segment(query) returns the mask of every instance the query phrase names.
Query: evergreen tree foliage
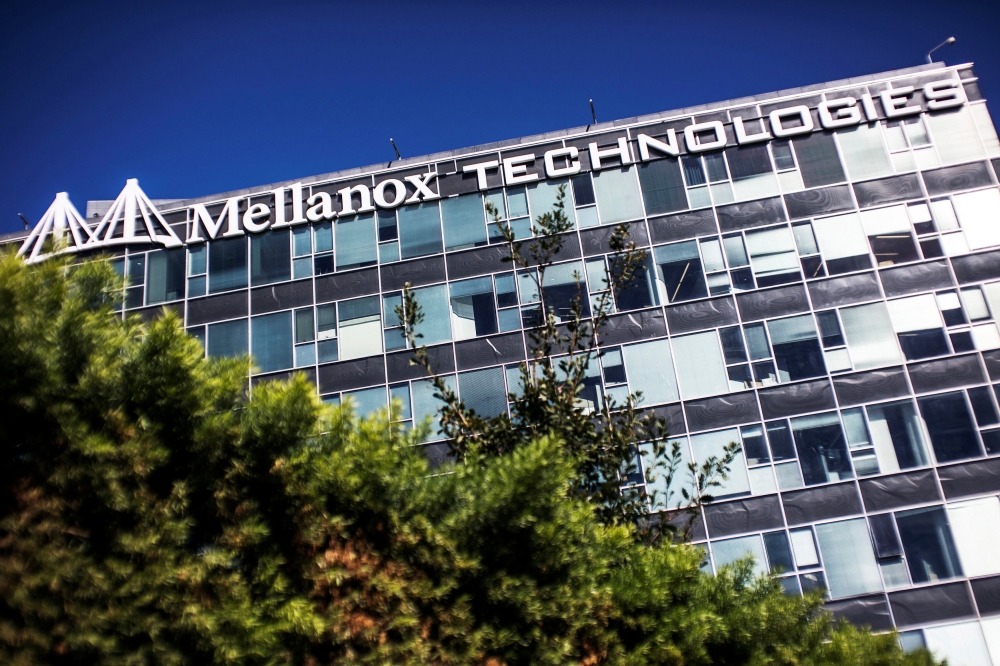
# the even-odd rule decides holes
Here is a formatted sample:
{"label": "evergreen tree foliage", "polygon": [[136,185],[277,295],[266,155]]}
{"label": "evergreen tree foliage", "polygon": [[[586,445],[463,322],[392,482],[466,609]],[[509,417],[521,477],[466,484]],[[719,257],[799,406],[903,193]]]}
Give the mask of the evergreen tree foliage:
{"label": "evergreen tree foliage", "polygon": [[432,470],[418,448],[428,425],[405,431],[386,413],[359,420],[348,406],[326,407],[303,377],[248,386],[249,359],[209,360],[170,312],[150,322],[116,316],[114,300],[122,285],[107,262],[96,260],[72,268],[61,259],[29,267],[8,251],[0,262],[0,664],[37,664],[775,664],[932,664],[927,653],[904,655],[892,635],[879,636],[828,620],[818,595],[787,597],[772,578],[754,576],[748,562],[706,575],[701,551],[691,545],[642,542],[628,522],[603,520],[595,503],[579,492],[581,461],[555,433],[534,433],[500,456],[470,446],[462,463]]}

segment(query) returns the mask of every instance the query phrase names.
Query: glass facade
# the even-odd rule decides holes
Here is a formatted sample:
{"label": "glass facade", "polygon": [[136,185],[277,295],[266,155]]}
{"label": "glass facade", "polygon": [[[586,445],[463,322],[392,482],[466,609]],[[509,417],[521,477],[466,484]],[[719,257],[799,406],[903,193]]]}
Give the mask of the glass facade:
{"label": "glass facade", "polygon": [[[127,310],[152,314],[165,305],[177,309],[210,356],[255,355],[254,381],[305,371],[327,401],[349,400],[367,414],[398,398],[409,423],[436,414],[432,386],[410,366],[396,311],[403,283],[411,282],[426,316],[420,331],[437,368],[471,408],[484,415],[504,414],[529,342],[525,333],[545,307],[562,319],[576,296],[591,304],[606,287],[609,225],[625,223],[650,256],[631,287],[619,297],[584,399],[598,402],[641,390],[645,406],[661,406],[687,460],[716,455],[729,441],[742,443],[742,452],[695,535],[715,569],[751,554],[759,570],[778,572],[789,594],[823,587],[833,613],[878,629],[900,627],[904,646],[927,645],[956,664],[1000,664],[1000,311],[1000,143],[970,65],[905,70],[773,96],[762,102],[725,103],[699,115],[671,113],[537,142],[533,180],[505,186],[501,169],[476,177],[462,166],[532,153],[531,138],[502,153],[475,149],[429,160],[409,160],[399,176],[430,173],[436,198],[373,211],[354,195],[355,213],[187,246],[187,250],[126,250]],[[561,257],[537,292],[529,277],[504,262],[487,204],[523,239],[532,236],[534,219],[552,208],[559,185],[566,185],[566,212],[574,224]],[[787,137],[736,146],[731,121],[738,111],[747,133],[765,132],[770,111],[799,104],[811,108],[846,97],[870,99],[876,118],[831,130],[821,126]],[[947,79],[965,88],[968,101],[957,107],[887,118],[880,93]],[[639,160],[638,134],[664,141],[687,125],[720,120],[729,139],[726,146],[694,153],[680,140],[678,153]],[[302,202],[285,201],[286,214],[362,182],[374,190],[393,171],[374,171],[341,184],[331,177],[301,186]],[[548,180],[540,169],[544,151],[577,147],[580,171]],[[595,169],[588,158],[588,144],[615,151],[622,138],[633,159],[613,157]],[[448,447],[433,433],[426,444],[429,457],[439,461]],[[182,230],[191,217],[181,207],[163,213]]]}

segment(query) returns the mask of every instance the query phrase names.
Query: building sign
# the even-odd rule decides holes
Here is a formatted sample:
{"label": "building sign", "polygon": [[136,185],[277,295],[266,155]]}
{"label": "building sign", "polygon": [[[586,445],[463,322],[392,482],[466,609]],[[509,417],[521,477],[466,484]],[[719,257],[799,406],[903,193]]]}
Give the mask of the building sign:
{"label": "building sign", "polygon": [[[318,221],[440,199],[435,172],[384,179],[373,187],[365,184],[346,185],[334,191],[316,191],[304,200],[302,182],[277,188],[268,193],[234,197],[210,206],[196,203],[186,209],[186,240],[181,240],[132,178],[104,217],[94,227],[80,216],[64,192],[59,194],[18,251],[31,263],[46,258],[42,247],[49,238],[60,239],[65,253],[123,244],[145,243],[173,247]],[[880,119],[873,97],[865,93],[858,98],[848,96],[819,103],[815,114],[806,104],[777,108],[748,128],[744,118],[732,117],[735,145],[730,140],[723,122],[716,120],[687,125],[679,135],[671,128],[660,139],[638,132],[631,144],[624,136],[611,146],[600,147],[597,142],[589,143],[584,154],[578,147],[562,147],[546,151],[540,158],[533,152],[463,165],[462,173],[475,177],[479,191],[488,190],[490,174],[500,174],[504,185],[511,186],[574,175],[584,170],[583,156],[589,161],[589,169],[597,170],[681,155],[681,145],[690,154],[804,135],[820,129],[834,130]],[[962,83],[952,78],[925,84],[919,92],[912,86],[884,90],[877,97],[884,117],[891,120],[917,114],[963,106],[967,100]]]}

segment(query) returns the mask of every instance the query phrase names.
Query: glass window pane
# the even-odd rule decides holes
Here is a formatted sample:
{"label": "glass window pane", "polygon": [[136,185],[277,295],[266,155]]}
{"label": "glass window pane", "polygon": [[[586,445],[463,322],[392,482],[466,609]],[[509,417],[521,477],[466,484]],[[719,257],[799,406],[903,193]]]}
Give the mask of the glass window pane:
{"label": "glass window pane", "polygon": [[573,197],[577,206],[583,206],[596,203],[596,199],[590,174],[585,173],[572,178],[572,183]]}
{"label": "glass window pane", "polygon": [[311,229],[307,226],[300,226],[293,229],[293,253],[295,257],[299,257],[311,254]]}
{"label": "glass window pane", "polygon": [[898,263],[920,259],[911,232],[911,225],[905,206],[892,206],[886,208],[864,211],[860,214],[863,227],[869,241],[878,266],[889,266]]}
{"label": "glass window pane", "polygon": [[380,243],[398,239],[398,228],[396,214],[396,210],[378,210],[377,215],[378,239]]}
{"label": "glass window pane", "polygon": [[184,271],[185,251],[183,248],[148,252],[148,278],[146,298],[149,305],[180,299],[184,297],[185,276]]}
{"label": "glass window pane", "polygon": [[754,560],[754,569],[757,574],[762,575],[768,571],[761,538],[758,534],[751,536],[712,542],[711,547],[716,569],[732,564],[741,559],[752,556]]}
{"label": "glass window pane", "polygon": [[816,187],[845,181],[845,176],[837,152],[832,134],[824,132],[814,132],[806,136],[792,140],[804,184],[806,188]]}
{"label": "glass window pane", "polygon": [[962,565],[962,569],[965,575],[970,577],[1000,574],[1000,559],[997,555],[1000,551],[1000,500],[996,496],[951,504],[947,508],[948,517]]}
{"label": "glass window pane", "polygon": [[981,455],[974,428],[963,395],[960,391],[921,398],[918,401],[920,412],[928,430],[936,458],[939,463],[974,457]]}
{"label": "glass window pane", "polygon": [[902,361],[886,306],[882,302],[873,304],[846,308],[842,308],[840,312],[848,347],[855,369],[859,370],[895,364]]}
{"label": "glass window pane", "polygon": [[465,406],[484,418],[489,418],[507,413],[507,397],[504,385],[503,368],[499,367],[462,373],[458,373],[458,380],[460,397]]}
{"label": "glass window pane", "polygon": [[412,290],[414,297],[422,309],[426,319],[415,328],[415,332],[422,335],[421,343],[430,345],[451,340],[450,320],[448,298],[448,292],[446,284]]}
{"label": "glass window pane", "polygon": [[[721,431],[691,436],[691,444],[695,460],[699,465],[704,463],[709,457],[722,458],[724,454],[724,448],[731,443],[741,443],[737,429],[733,428]],[[727,480],[719,479],[720,485],[712,488],[705,488],[704,492],[716,498],[720,498],[732,495],[750,493],[750,487],[744,453],[740,450],[731,464]]]}
{"label": "glass window pane", "polygon": [[872,438],[881,471],[887,473],[926,465],[928,461],[919,421],[911,400],[897,402],[867,407]]}
{"label": "glass window pane", "polygon": [[625,169],[613,168],[603,170],[593,175],[595,192],[602,224],[609,224],[642,217],[643,211],[634,167]]}
{"label": "glass window pane", "polygon": [[[659,288],[654,285],[652,264],[648,256],[642,263],[634,267],[632,278],[615,291],[615,304],[619,312],[650,307],[656,304],[656,292]],[[604,280],[602,279],[590,287],[590,291],[598,291],[605,288]],[[621,276],[621,268],[617,263],[613,263],[615,279]],[[614,258],[610,259],[614,262]]]}
{"label": "glass window pane", "polygon": [[816,532],[825,567],[831,598],[837,598],[881,591],[882,584],[864,518],[818,525]]}
{"label": "glass window pane", "polygon": [[914,583],[924,583],[951,578],[962,574],[945,512],[941,506],[901,512],[895,514],[900,538],[902,543],[911,577]]}
{"label": "glass window pane", "polygon": [[437,202],[405,206],[398,210],[399,228],[400,255],[403,259],[437,253],[442,251],[441,229],[439,208]]}
{"label": "glass window pane", "polygon": [[728,380],[725,370],[718,338],[714,331],[673,338],[674,356],[680,381],[681,396],[685,399],[690,399],[721,394],[728,392]]}
{"label": "glass window pane", "polygon": [[752,265],[759,287],[783,283],[793,280],[800,279],[799,262],[792,235],[786,225],[778,228],[747,232],[746,239]]}
{"label": "glass window pane", "polygon": [[819,564],[819,560],[811,527],[806,529],[792,530],[789,532],[796,565],[800,568],[815,566]]}
{"label": "glass window pane", "polygon": [[780,170],[790,169],[794,169],[795,165],[790,144],[786,141],[777,141],[771,143],[771,147],[776,167]]}
{"label": "glass window pane", "polygon": [[639,168],[639,176],[645,208],[647,215],[653,215],[672,212],[687,209],[688,205],[680,168],[677,161],[670,159],[663,159],[642,164]]}
{"label": "glass window pane", "polygon": [[960,224],[965,233],[970,249],[974,250],[992,246],[1000,245],[1000,191],[994,188],[963,194],[956,195],[951,199]]}
{"label": "glass window pane", "polygon": [[[411,382],[411,387],[414,425],[419,425],[426,419],[430,420],[431,429],[426,441],[433,441],[443,439],[440,432],[439,411],[444,404],[434,397],[435,389],[431,379]],[[456,390],[456,383],[454,375],[444,377],[445,385],[452,390]]]}
{"label": "glass window pane", "polygon": [[283,231],[273,231],[257,236],[251,236],[251,285],[256,286],[263,285],[291,279],[291,262],[288,230]]}
{"label": "glass window pane", "polygon": [[790,421],[805,485],[811,485],[854,478],[845,441],[836,412],[825,414],[795,418]]}
{"label": "glass window pane", "polygon": [[744,244],[742,236],[738,234],[734,234],[723,238],[726,255],[727,260],[731,268],[749,265],[749,261]]}
{"label": "glass window pane", "polygon": [[215,293],[247,286],[247,262],[246,239],[242,237],[212,241],[209,250],[209,293]]}
{"label": "glass window pane", "polygon": [[678,391],[674,375],[671,351],[668,340],[663,339],[623,347],[624,362],[629,381],[630,388],[633,393],[642,391],[642,406],[650,406],[678,400]]}
{"label": "glass window pane", "polygon": [[584,277],[585,270],[582,262],[577,261],[561,264],[556,264],[549,267],[544,274],[542,286],[542,298],[545,309],[552,312],[558,321],[565,322],[572,317],[573,304],[579,300],[585,316],[589,315],[589,301],[586,296],[587,289]]}
{"label": "glass window pane", "polygon": [[[383,350],[382,322],[378,295],[338,303],[339,355],[341,360],[347,360],[380,354]],[[324,338],[321,332],[320,339]]]}
{"label": "glass window pane", "polygon": [[295,342],[298,343],[310,342],[314,340],[314,312],[312,307],[300,309],[295,311]]}
{"label": "glass window pane", "polygon": [[384,410],[387,406],[386,397],[386,392],[384,386],[356,391],[348,392],[343,393],[343,399],[350,399],[355,415],[359,418],[367,418],[375,414],[380,410]]}
{"label": "glass window pane", "polygon": [[376,263],[377,252],[376,247],[375,218],[374,214],[369,214],[337,219],[335,227],[336,237],[336,262],[338,271]]}
{"label": "glass window pane", "polygon": [[481,194],[469,194],[460,196],[447,198],[441,201],[441,212],[443,224],[446,250],[474,247],[487,244],[488,240],[486,231],[483,201]]}
{"label": "glass window pane", "polygon": [[744,200],[776,195],[779,191],[777,179],[773,172],[767,148],[764,144],[742,146],[726,148],[725,151],[733,181],[734,195],[737,200]]}
{"label": "glass window pane", "polygon": [[324,222],[314,226],[315,253],[330,252],[333,250],[333,230],[331,222]]}
{"label": "glass window pane", "polygon": [[497,317],[492,278],[490,276],[450,283],[450,300],[452,329],[456,340],[462,340],[484,335],[489,335],[497,332]]}
{"label": "glass window pane", "polygon": [[189,275],[193,276],[206,273],[207,265],[207,245],[202,244],[188,248],[189,260]]}
{"label": "glass window pane", "polygon": [[848,173],[852,180],[861,180],[892,174],[892,168],[881,139],[880,132],[877,125],[860,124],[850,128],[842,129],[837,132]]}
{"label": "glass window pane", "polygon": [[291,311],[251,318],[251,352],[261,372],[268,372],[286,369],[293,367],[292,334],[292,322]]}
{"label": "glass window pane", "polygon": [[248,353],[248,326],[246,318],[240,320],[208,325],[207,330],[207,353],[209,357],[236,357]]}
{"label": "glass window pane", "polygon": [[542,215],[553,211],[557,202],[558,190],[560,186],[566,185],[566,194],[564,202],[564,212],[570,223],[575,226],[576,222],[572,194],[567,181],[563,180],[544,181],[528,186],[527,190],[532,219],[536,219]]}
{"label": "glass window pane", "polygon": [[972,621],[956,624],[924,628],[924,634],[927,647],[937,659],[947,659],[948,666],[989,666],[991,661],[979,622]]}
{"label": "glass window pane", "polygon": [[726,167],[724,156],[721,152],[717,153],[712,152],[703,156],[704,161],[708,174],[710,183],[714,183],[729,180],[728,171]]}
{"label": "glass window pane", "polygon": [[706,297],[708,293],[697,245],[693,240],[654,248],[654,256],[661,290],[661,298],[668,303]]}
{"label": "glass window pane", "polygon": [[974,120],[967,106],[952,110],[939,112],[927,117],[934,143],[943,164],[947,164],[985,158],[985,152],[976,129]]}
{"label": "glass window pane", "polygon": [[848,214],[815,220],[813,224],[822,254],[827,263],[829,273],[835,274],[870,268],[869,246],[857,213]]}
{"label": "glass window pane", "polygon": [[697,186],[706,184],[707,180],[702,166],[701,157],[697,156],[683,156],[681,159],[685,180],[688,186]]}
{"label": "glass window pane", "polygon": [[780,381],[793,381],[822,375],[826,373],[822,352],[812,317],[807,315],[768,322],[774,356]]}

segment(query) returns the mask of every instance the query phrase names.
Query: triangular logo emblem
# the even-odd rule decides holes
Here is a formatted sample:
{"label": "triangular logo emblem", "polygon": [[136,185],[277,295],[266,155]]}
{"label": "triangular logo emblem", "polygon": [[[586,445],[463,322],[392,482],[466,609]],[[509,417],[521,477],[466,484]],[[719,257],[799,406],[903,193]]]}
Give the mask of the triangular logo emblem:
{"label": "triangular logo emblem", "polygon": [[125,187],[113,203],[101,221],[93,230],[91,245],[98,246],[119,244],[158,243],[168,247],[182,246],[183,243],[138,185],[137,179],[128,179]]}
{"label": "triangular logo emblem", "polygon": [[58,252],[76,252],[92,242],[92,233],[83,218],[71,202],[66,191],[57,194],[55,199],[19,249],[18,255],[26,257],[26,263],[34,263],[43,260],[47,255],[43,254],[44,245],[50,237],[56,242],[62,241],[68,244]]}

